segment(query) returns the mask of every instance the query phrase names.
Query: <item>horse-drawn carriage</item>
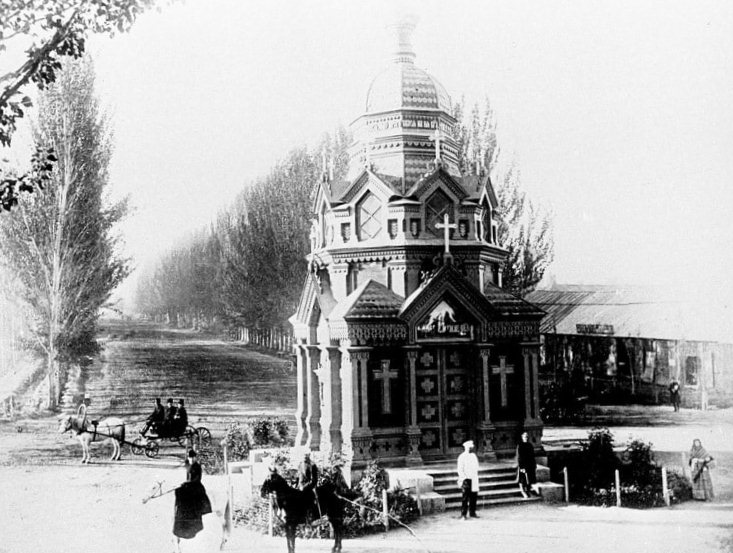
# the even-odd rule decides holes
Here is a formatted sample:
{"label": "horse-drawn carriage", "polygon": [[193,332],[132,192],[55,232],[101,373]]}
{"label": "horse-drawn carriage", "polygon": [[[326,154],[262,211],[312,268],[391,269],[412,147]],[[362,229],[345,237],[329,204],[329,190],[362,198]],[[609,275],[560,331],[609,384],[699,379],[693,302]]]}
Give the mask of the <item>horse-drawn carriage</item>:
{"label": "horse-drawn carriage", "polygon": [[202,426],[194,427],[190,425],[183,427],[161,424],[163,425],[155,425],[151,427],[135,439],[131,444],[131,450],[133,454],[138,455],[144,454],[150,458],[154,458],[158,455],[161,441],[168,440],[172,442],[176,442],[183,447],[193,448],[197,450],[203,445],[209,445],[211,442],[211,433],[206,427]]}

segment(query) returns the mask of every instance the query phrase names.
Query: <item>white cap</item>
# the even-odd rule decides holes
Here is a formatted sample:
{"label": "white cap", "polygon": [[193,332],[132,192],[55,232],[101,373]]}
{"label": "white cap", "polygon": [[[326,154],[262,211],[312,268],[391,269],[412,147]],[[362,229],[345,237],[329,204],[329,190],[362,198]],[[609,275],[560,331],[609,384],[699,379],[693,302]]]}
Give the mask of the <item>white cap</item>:
{"label": "white cap", "polygon": [[472,440],[467,440],[462,444],[464,448],[475,447],[474,441]]}

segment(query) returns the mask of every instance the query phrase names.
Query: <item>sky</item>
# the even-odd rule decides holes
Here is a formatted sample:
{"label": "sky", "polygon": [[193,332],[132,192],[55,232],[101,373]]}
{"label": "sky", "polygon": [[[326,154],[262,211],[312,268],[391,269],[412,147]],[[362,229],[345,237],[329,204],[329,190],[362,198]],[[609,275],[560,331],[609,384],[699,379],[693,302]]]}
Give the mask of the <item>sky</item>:
{"label": "sky", "polygon": [[[129,195],[135,210],[122,228],[128,254],[140,268],[197,229],[207,225],[251,180],[264,173],[291,148],[316,142],[322,134],[361,115],[369,82],[390,61],[393,39],[386,27],[402,12],[416,13],[420,18],[413,39],[417,64],[436,76],[455,100],[465,97],[469,104],[489,96],[496,113],[500,145],[505,162],[515,159],[532,199],[554,213],[555,260],[549,271],[561,283],[633,283],[672,286],[687,297],[733,306],[729,277],[733,272],[733,191],[733,2],[673,2],[629,1],[405,2],[186,0],[144,15],[129,34],[91,40],[101,98],[112,117],[116,143],[110,178],[114,195]],[[121,292],[129,295],[135,278]]]}

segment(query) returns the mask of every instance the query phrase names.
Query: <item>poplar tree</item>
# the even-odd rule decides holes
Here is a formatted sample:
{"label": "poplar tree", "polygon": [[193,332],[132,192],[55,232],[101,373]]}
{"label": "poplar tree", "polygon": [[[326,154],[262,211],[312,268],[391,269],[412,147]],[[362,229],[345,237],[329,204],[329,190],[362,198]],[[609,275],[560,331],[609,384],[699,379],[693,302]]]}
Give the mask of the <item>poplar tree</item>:
{"label": "poplar tree", "polygon": [[516,162],[502,163],[495,112],[487,98],[482,108],[475,103],[470,114],[466,115],[463,100],[457,104],[454,115],[459,121],[458,143],[460,155],[460,168],[465,173],[475,172],[477,166],[490,175],[499,201],[498,212],[498,242],[510,252],[503,273],[503,287],[516,295],[524,296],[533,290],[541,280],[554,255],[554,245],[551,214],[533,202],[522,185],[521,172]]}
{"label": "poplar tree", "polygon": [[55,151],[59,159],[50,172],[50,186],[35,194],[22,197],[14,210],[0,219],[0,250],[2,260],[19,281],[23,300],[30,306],[34,317],[33,333],[36,346],[46,357],[49,388],[48,407],[55,407],[60,397],[61,388],[59,361],[83,353],[94,351],[99,310],[108,300],[111,293],[128,273],[127,262],[118,255],[114,226],[126,213],[126,202],[107,204],[105,198],[111,149],[108,121],[101,113],[94,91],[94,71],[90,60],[86,57],[69,64],[39,98],[39,115],[34,134],[37,149]]}

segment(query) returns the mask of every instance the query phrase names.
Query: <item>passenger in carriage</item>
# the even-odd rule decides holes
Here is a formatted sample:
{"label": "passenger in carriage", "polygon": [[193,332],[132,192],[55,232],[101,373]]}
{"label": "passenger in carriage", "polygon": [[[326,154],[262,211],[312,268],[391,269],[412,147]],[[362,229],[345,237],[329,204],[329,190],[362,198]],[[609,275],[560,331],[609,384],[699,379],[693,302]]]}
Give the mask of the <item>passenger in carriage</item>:
{"label": "passenger in carriage", "polygon": [[177,411],[175,406],[173,405],[173,401],[172,397],[167,399],[167,404],[164,411],[164,419],[159,429],[159,435],[167,435],[171,434],[174,427],[174,422]]}
{"label": "passenger in carriage", "polygon": [[161,398],[155,398],[155,404],[154,409],[150,416],[146,419],[146,423],[141,431],[141,435],[145,435],[148,429],[152,429],[156,434],[160,434],[161,427],[165,420],[165,410],[161,402]]}
{"label": "passenger in carriage", "polygon": [[185,433],[188,422],[187,412],[184,406],[184,400],[179,398],[178,402],[178,406],[175,413],[173,423],[173,432],[177,435]]}

